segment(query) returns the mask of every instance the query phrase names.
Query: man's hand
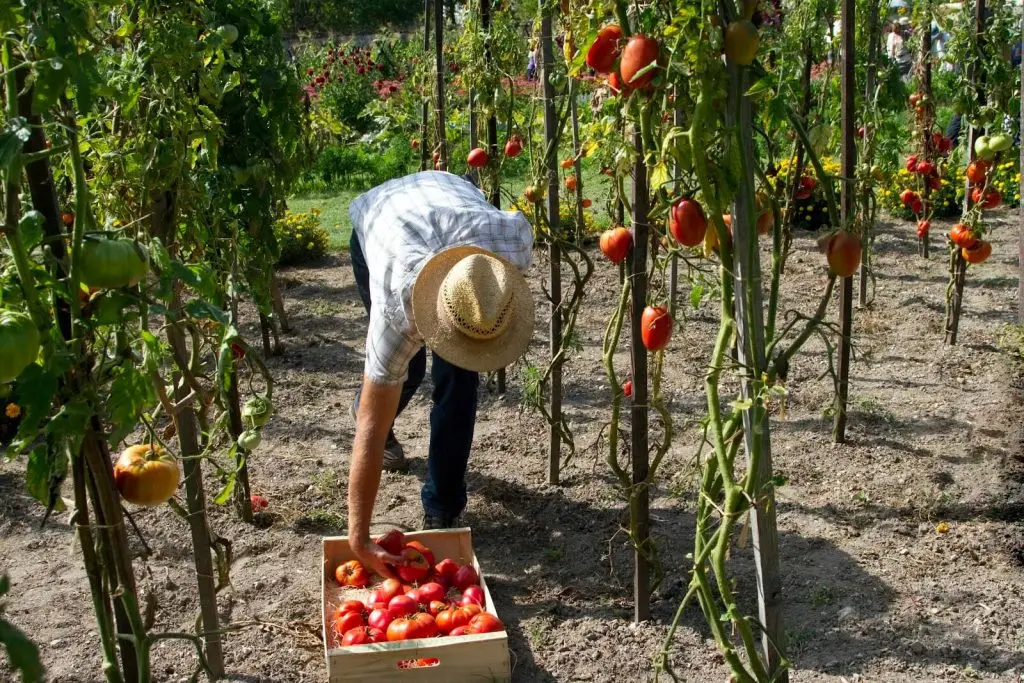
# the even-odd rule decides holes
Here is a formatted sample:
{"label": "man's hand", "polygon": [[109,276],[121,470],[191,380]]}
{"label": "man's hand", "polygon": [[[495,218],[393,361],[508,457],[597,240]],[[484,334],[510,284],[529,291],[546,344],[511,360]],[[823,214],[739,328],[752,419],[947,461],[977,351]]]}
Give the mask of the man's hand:
{"label": "man's hand", "polygon": [[391,554],[372,541],[367,539],[357,542],[350,542],[350,546],[357,559],[368,569],[386,578],[399,579],[392,566],[400,564],[404,561],[402,557]]}

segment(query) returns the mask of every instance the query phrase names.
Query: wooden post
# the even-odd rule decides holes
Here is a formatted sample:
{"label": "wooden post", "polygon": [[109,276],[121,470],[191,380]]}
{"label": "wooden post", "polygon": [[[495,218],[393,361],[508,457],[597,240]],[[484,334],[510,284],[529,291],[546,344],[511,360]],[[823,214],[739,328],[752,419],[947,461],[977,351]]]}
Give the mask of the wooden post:
{"label": "wooden post", "polygon": [[[1024,200],[1019,207],[1020,220],[1018,241],[1019,255],[1018,313],[1017,318],[1018,324],[1024,325]],[[1024,59],[1021,60],[1021,102],[1024,102]],[[1024,143],[1020,147],[1020,169],[1024,169]],[[1020,130],[1024,138],[1024,106],[1021,106],[1021,123]],[[1024,174],[1021,174],[1021,179],[1019,193],[1024,198]],[[1022,8],[1021,25],[1020,35],[1024,36],[1024,8]]]}
{"label": "wooden post", "polygon": [[[633,540],[637,548],[649,545],[649,488],[645,485],[636,486],[647,481],[649,471],[648,424],[648,353],[641,336],[641,319],[646,303],[648,286],[647,269],[649,232],[648,217],[649,194],[647,173],[640,130],[636,127],[632,138],[638,155],[634,164],[633,205],[633,221],[634,239],[630,275],[632,283],[631,330],[631,355],[633,375],[633,396],[631,404],[631,440],[632,480],[634,487],[632,504],[637,525],[637,537]],[[635,568],[634,577],[634,622],[650,620],[650,566],[645,554],[638,549],[634,551]]]}
{"label": "wooden post", "polygon": [[[678,277],[678,254],[673,254],[670,261],[669,282],[669,311],[674,321],[676,317],[677,307]],[[684,122],[683,111],[680,102],[680,94],[677,86],[673,91],[675,102],[673,108],[673,125],[681,128]],[[674,170],[675,179],[673,191],[674,199],[679,199],[681,190],[681,170],[677,163]]]}
{"label": "wooden post", "polygon": [[[251,499],[251,491],[248,473],[247,460],[249,453],[238,451],[235,457],[236,475],[234,493],[234,499],[236,510],[242,520],[248,523],[253,522],[253,515]],[[227,395],[229,426],[229,432],[237,444],[237,439],[245,429],[241,413],[238,383],[238,361],[232,358]],[[238,303],[237,297],[230,294],[229,308],[230,324],[234,327],[237,323],[237,315]],[[228,288],[229,292],[235,289],[232,283]]]}
{"label": "wooden post", "polygon": [[[553,357],[560,350],[562,342],[561,299],[561,256],[558,235],[560,228],[559,180],[557,166],[558,143],[558,126],[554,88],[551,78],[554,63],[552,41],[553,8],[551,3],[539,0],[539,5],[542,16],[541,29],[541,45],[542,61],[541,76],[543,87],[544,109],[545,147],[547,151],[544,162],[548,177],[547,208],[551,239],[549,244],[551,313],[550,328],[550,350]],[[551,389],[548,484],[558,484],[560,475],[562,373],[560,361],[552,369],[550,379]]]}
{"label": "wooden post", "polygon": [[437,0],[434,7],[435,21],[435,67],[436,71],[435,94],[435,118],[437,129],[437,150],[440,156],[439,162],[441,170],[448,170],[448,157],[446,139],[445,92],[445,65],[443,52],[444,42],[444,9],[441,0]]}
{"label": "wooden post", "polygon": [[[737,111],[740,153],[746,161],[734,210],[735,261],[733,265],[735,313],[738,340],[733,350],[740,368],[744,368],[741,383],[742,398],[752,401],[752,408],[743,412],[743,439],[749,464],[756,460],[755,484],[756,500],[751,509],[751,527],[758,592],[759,621],[763,625],[762,642],[766,666],[773,682],[788,683],[788,673],[783,667],[786,639],[784,627],[778,534],[773,489],[768,483],[773,475],[768,415],[763,398],[758,398],[763,385],[760,379],[767,369],[767,364],[760,255],[757,245],[754,172],[753,115],[750,99],[746,95],[748,88],[746,68],[730,64],[730,98],[727,117],[734,126]],[[851,4],[856,0],[843,0]]]}
{"label": "wooden post", "polygon": [[[842,122],[842,174],[843,180],[841,199],[841,221],[844,227],[852,225],[855,215],[856,188],[854,180],[856,174],[855,117],[856,92],[855,87],[855,10],[856,0],[842,0],[841,18],[842,68],[841,84],[842,88],[841,114]],[[845,443],[846,432],[851,350],[853,283],[852,277],[842,278],[839,303],[840,309],[840,337],[838,347],[838,388],[835,406],[835,419],[833,436],[835,443]]]}
{"label": "wooden post", "polygon": [[[919,125],[923,138],[922,149],[925,158],[931,160],[934,152],[931,142],[931,129],[934,117],[928,112],[933,111],[932,96],[932,86],[931,57],[932,43],[930,25],[930,14],[926,14],[925,21],[928,25],[922,32],[921,51],[922,70],[921,74],[921,88],[923,95],[927,98],[926,113]],[[930,213],[930,207],[932,191],[928,179],[925,178],[923,192],[923,203],[926,218]],[[930,255],[930,240],[929,233],[925,232],[920,238],[920,255],[927,260]]]}
{"label": "wooden post", "polygon": [[576,231],[575,240],[578,245],[582,245],[585,234],[585,228],[583,198],[583,186],[581,152],[577,96],[575,88],[570,87],[570,110],[572,133],[572,146],[574,157],[574,171],[576,179],[575,197],[576,201]]}
{"label": "wooden post", "polygon": [[[496,114],[492,108],[492,114],[488,117],[486,135],[488,155],[492,159],[497,159],[499,151],[497,133],[497,118]],[[488,35],[491,27],[491,0],[480,0],[481,28]],[[489,197],[490,203],[498,209],[501,205],[499,179],[496,178]],[[497,392],[503,395],[506,391],[506,370],[503,368],[497,371]],[[488,42],[485,51],[486,68],[490,69],[493,59],[490,42]]]}
{"label": "wooden post", "polygon": [[[874,93],[876,85],[878,55],[880,46],[879,23],[879,9],[877,1],[868,4],[869,15],[867,25],[868,38],[867,45],[868,49],[866,71],[864,108],[870,109],[874,100]],[[867,304],[867,299],[870,252],[874,225],[870,212],[870,205],[868,196],[864,194],[863,205],[865,233],[862,237],[862,254],[859,278],[858,306],[863,308]],[[868,132],[867,121],[864,121],[865,139],[869,144],[875,131]],[[873,161],[873,152],[865,163]]]}
{"label": "wooden post", "polygon": [[[783,254],[780,266],[780,275],[785,272],[785,266],[791,246],[795,227],[798,219],[796,210],[797,194],[800,189],[805,166],[805,152],[802,142],[797,138],[796,145],[796,157],[793,176],[791,180],[790,199],[789,198],[790,211],[786,219],[783,241]],[[807,120],[810,114],[812,100],[811,79],[814,56],[813,48],[810,39],[805,42],[804,62],[801,80],[802,96],[800,113],[803,126],[807,128]]]}
{"label": "wooden post", "polygon": [[[963,290],[966,277],[967,264],[959,248],[955,248],[952,258],[954,271],[953,290],[947,311],[946,332],[945,342],[950,345],[955,345],[957,341],[959,323],[962,307]],[[985,22],[985,0],[976,0],[975,27],[979,49],[983,49]],[[973,60],[969,66],[969,80],[975,88],[975,95],[979,102],[984,102],[984,93],[982,89],[982,75],[977,74]],[[975,141],[985,132],[972,125],[969,130],[968,141],[969,162],[976,160]],[[971,181],[965,178],[964,214],[971,208]]]}
{"label": "wooden post", "polygon": [[[430,169],[429,162],[431,155],[430,148],[428,144],[429,137],[429,120],[430,98],[424,93],[421,116],[422,117],[421,128],[420,159],[420,171]],[[431,46],[430,36],[431,32],[431,0],[424,0],[424,38],[423,47],[425,56],[429,51]]]}

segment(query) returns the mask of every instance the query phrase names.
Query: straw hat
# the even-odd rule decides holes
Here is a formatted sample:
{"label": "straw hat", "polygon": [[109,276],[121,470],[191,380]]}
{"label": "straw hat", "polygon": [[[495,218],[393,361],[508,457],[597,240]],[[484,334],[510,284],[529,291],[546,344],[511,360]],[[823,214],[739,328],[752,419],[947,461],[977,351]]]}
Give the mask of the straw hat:
{"label": "straw hat", "polygon": [[448,249],[433,256],[423,267],[413,287],[412,302],[416,327],[429,348],[447,361],[461,368],[479,372],[490,372],[511,364],[525,352],[533,333],[535,304],[525,278],[515,266],[493,253],[474,246],[462,246]]}

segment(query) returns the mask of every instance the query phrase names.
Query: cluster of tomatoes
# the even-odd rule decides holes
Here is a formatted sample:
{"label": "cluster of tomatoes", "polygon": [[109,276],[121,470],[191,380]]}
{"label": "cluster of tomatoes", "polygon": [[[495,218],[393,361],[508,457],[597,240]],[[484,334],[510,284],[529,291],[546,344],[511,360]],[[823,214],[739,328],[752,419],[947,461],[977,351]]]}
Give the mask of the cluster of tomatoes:
{"label": "cluster of tomatoes", "polygon": [[[504,631],[504,624],[493,614],[486,611],[486,600],[478,572],[470,563],[461,565],[448,557],[436,563],[434,553],[417,540],[406,540],[400,531],[393,530],[376,541],[382,548],[405,559],[395,569],[401,580],[386,579],[374,586],[366,601],[346,600],[337,607],[332,617],[332,630],[343,647],[390,641],[400,641],[443,636],[460,636]],[[370,586],[370,572],[357,560],[351,560],[338,566],[335,572],[336,581],[343,587],[366,588]]]}
{"label": "cluster of tomatoes", "polygon": [[[477,169],[485,167],[489,163],[490,159],[489,155],[485,149],[480,147],[476,147],[470,151],[467,157],[467,165],[471,168]],[[523,146],[521,137],[517,134],[513,134],[507,139],[504,150],[505,156],[509,158],[515,158],[521,153]],[[435,152],[434,157],[435,168],[440,170],[439,153]],[[414,140],[413,143],[414,150],[418,148],[419,144],[419,140]]]}
{"label": "cluster of tomatoes", "polygon": [[992,252],[992,245],[978,236],[971,227],[962,223],[958,223],[950,230],[949,237],[953,244],[961,249],[961,254],[965,261],[972,264],[981,264],[990,257]]}

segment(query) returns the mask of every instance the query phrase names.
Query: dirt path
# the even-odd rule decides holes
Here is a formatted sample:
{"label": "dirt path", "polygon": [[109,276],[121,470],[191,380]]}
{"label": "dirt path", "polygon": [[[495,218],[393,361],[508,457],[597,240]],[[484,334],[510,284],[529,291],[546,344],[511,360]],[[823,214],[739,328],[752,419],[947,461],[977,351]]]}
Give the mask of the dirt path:
{"label": "dirt path", "polygon": [[[878,240],[876,304],[856,314],[857,358],[852,379],[849,444],[831,444],[831,387],[823,344],[814,342],[792,364],[785,415],[776,415],[772,437],[777,470],[789,480],[778,496],[787,626],[796,682],[1024,680],[1024,546],[1021,541],[1024,495],[1019,403],[1009,359],[998,350],[997,338],[1016,306],[1016,233],[1005,213],[991,262],[970,272],[959,347],[942,345],[945,259],[919,260],[910,226],[885,226]],[[667,577],[655,598],[655,625],[630,626],[631,551],[620,533],[624,508],[595,441],[607,415],[608,390],[599,365],[601,334],[616,297],[615,271],[602,263],[580,323],[584,351],[566,367],[566,391],[579,451],[565,471],[563,487],[546,487],[546,427],[537,416],[519,412],[521,379],[513,370],[507,396],[483,396],[469,480],[472,498],[466,515],[500,612],[509,627],[515,681],[645,681],[685,584],[693,529],[695,425],[703,414],[702,368],[717,330],[716,304],[687,310],[687,321],[672,343],[664,382],[679,433],[651,505]],[[271,361],[281,402],[252,468],[253,488],[271,501],[264,528],[247,529],[222,509],[212,511],[213,529],[234,541],[233,588],[222,593],[222,613],[234,622],[267,622],[227,637],[228,668],[234,681],[324,681],[323,652],[313,634],[319,629],[320,536],[345,533],[345,484],[353,429],[347,410],[360,374],[365,324],[344,255],[315,268],[287,271],[285,296],[296,334],[286,337],[288,355]],[[42,511],[23,494],[23,463],[0,464],[0,564],[14,582],[8,615],[40,643],[53,681],[100,681],[99,656],[85,577],[65,516],[38,530]],[[154,553],[140,573],[142,587],[158,595],[157,629],[190,630],[196,609],[187,529],[166,508],[135,515]],[[377,506],[377,527],[416,528],[420,522],[419,485],[426,465],[428,385],[395,428],[414,462],[409,475],[385,474]],[[698,612],[687,613],[670,658],[678,675],[694,683],[726,680],[726,672]],[[826,275],[811,236],[800,235],[784,283],[783,308],[811,312]],[[186,680],[195,655],[176,644],[156,651],[157,681]],[[741,594],[752,595],[750,549],[733,549]],[[540,317],[532,358],[544,358],[546,318]],[[950,524],[946,535],[935,532],[939,521]]]}

